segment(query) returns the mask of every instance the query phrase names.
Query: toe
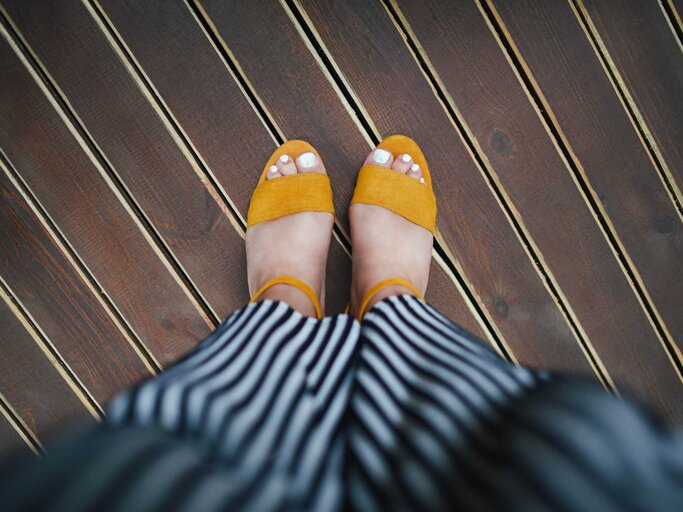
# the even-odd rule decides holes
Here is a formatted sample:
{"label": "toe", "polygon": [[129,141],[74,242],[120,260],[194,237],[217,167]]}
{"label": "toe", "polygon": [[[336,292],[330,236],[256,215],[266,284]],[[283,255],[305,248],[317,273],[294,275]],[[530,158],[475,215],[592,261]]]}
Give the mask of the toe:
{"label": "toe", "polygon": [[416,179],[424,183],[424,179],[422,176],[422,171],[419,165],[414,163],[410,165],[410,167],[406,173],[409,177]]}
{"label": "toe", "polygon": [[392,169],[402,173],[405,173],[409,171],[411,167],[414,163],[413,158],[408,154],[400,154],[394,160],[392,165]]}
{"label": "toe", "polygon": [[295,163],[297,169],[299,173],[307,173],[312,172],[325,173],[325,169],[322,161],[319,156],[312,152],[306,152],[299,155],[296,159]]}
{"label": "toe", "polygon": [[376,148],[369,154],[365,161],[364,165],[377,165],[388,168],[391,168],[394,160],[392,154],[388,151],[384,149],[380,148]]}
{"label": "toe", "polygon": [[276,165],[281,175],[285,176],[288,175],[293,175],[297,173],[297,169],[294,161],[292,157],[286,154],[280,156],[276,162],[275,166]]}
{"label": "toe", "polygon": [[275,178],[281,177],[282,175],[281,173],[276,165],[271,165],[266,175],[266,180],[274,179]]}

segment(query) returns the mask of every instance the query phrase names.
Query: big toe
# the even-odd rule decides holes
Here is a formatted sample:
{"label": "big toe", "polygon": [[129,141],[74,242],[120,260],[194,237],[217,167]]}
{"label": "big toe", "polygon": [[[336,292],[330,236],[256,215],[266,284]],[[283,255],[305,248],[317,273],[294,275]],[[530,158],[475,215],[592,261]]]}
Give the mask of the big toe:
{"label": "big toe", "polygon": [[301,154],[296,157],[295,162],[296,168],[299,173],[311,173],[309,172],[326,173],[325,168],[321,158],[316,153],[309,151]]}
{"label": "big toe", "polygon": [[368,156],[365,160],[364,165],[376,165],[388,168],[391,168],[394,160],[392,153],[384,149],[380,148],[375,148]]}

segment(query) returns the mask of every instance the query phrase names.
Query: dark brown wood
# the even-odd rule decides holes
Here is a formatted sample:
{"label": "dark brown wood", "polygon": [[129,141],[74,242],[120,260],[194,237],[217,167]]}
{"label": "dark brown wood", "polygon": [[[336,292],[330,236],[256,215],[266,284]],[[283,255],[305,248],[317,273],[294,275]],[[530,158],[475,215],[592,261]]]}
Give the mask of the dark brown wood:
{"label": "dark brown wood", "polygon": [[[181,149],[83,4],[65,0],[45,4],[38,1],[10,1],[3,4],[12,19],[64,94],[90,134],[123,182],[206,300],[221,317],[246,303],[248,297],[243,239],[221,207],[220,202],[201,180],[191,163],[192,158]],[[242,173],[244,168],[235,160],[225,163]],[[74,72],[75,62],[79,72]]]}
{"label": "dark brown wood", "polygon": [[0,466],[4,465],[8,459],[17,456],[31,456],[33,453],[24,440],[5,416],[0,411]]}
{"label": "dark brown wood", "polygon": [[491,192],[442,107],[381,4],[358,1],[343,2],[306,1],[303,6],[330,53],[379,130],[382,134],[407,133],[420,143],[429,161],[440,209],[438,227],[446,243],[509,346],[521,362],[590,375],[592,370],[577,341]]}
{"label": "dark brown wood", "polygon": [[683,55],[677,39],[658,1],[623,0],[618,2],[603,0],[584,0],[583,4],[635,104],[656,143],[676,185],[680,194],[683,184]]}
{"label": "dark brown wood", "polygon": [[143,342],[162,364],[170,363],[189,350],[210,331],[210,322],[169,272],[134,220],[115,195],[23,65],[4,40],[0,43],[3,61],[0,73],[0,146],[52,219]]}
{"label": "dark brown wood", "polygon": [[[131,344],[74,269],[4,172],[0,172],[0,223],[3,227],[3,235],[0,239],[0,252],[2,264],[2,276],[10,289],[35,320],[61,356],[96,400],[102,405],[120,391],[149,376],[150,372]],[[0,45],[0,53],[3,65],[7,62],[4,45]]]}
{"label": "dark brown wood", "polygon": [[683,292],[683,223],[627,113],[569,3],[524,0],[517,2],[495,2],[496,9],[549,106],[550,114],[585,174],[590,185],[602,202],[605,214],[619,241],[620,249],[631,259],[637,280],[641,280],[663,322],[680,349],[683,345],[683,317],[680,310],[680,302]]}
{"label": "dark brown wood", "polygon": [[0,342],[2,346],[2,358],[0,358],[0,392],[32,432],[41,438],[74,422],[93,422],[93,417],[87,407],[38,345],[36,333],[20,320],[5,301],[0,298]]}
{"label": "dark brown wood", "polygon": [[[228,192],[233,202],[244,217],[260,165],[274,147],[273,140],[184,2],[105,2],[101,3],[103,9],[163,98],[206,164]],[[340,222],[348,232],[346,210],[355,181],[356,171],[369,147],[312,57],[282,11],[274,5],[267,14],[274,17],[267,23],[282,26],[273,42],[271,33],[268,52],[259,51],[266,26],[253,18],[259,13],[252,6],[224,4],[220,6],[207,6],[213,13],[221,35],[231,47],[248,78],[286,136],[290,138],[307,138],[321,151],[332,181]],[[334,239],[330,248],[327,277],[327,313],[340,313],[347,303],[350,284],[350,260]],[[465,327],[483,337],[482,332],[457,291],[440,268],[435,264],[428,298],[438,300],[448,313],[462,320]],[[257,173],[248,174],[243,167],[234,165],[235,154]],[[282,80],[284,72],[290,73],[288,80]],[[158,52],[162,43],[166,51]]]}
{"label": "dark brown wood", "polygon": [[[429,60],[479,144],[491,167],[542,254],[543,259],[607,371],[617,385],[634,391],[643,399],[660,406],[677,420],[683,420],[683,404],[678,398],[681,391],[679,378],[619,263],[573,179],[569,168],[562,159],[480,12],[473,2],[454,3],[431,0],[418,3],[401,0],[398,5]],[[625,338],[632,341],[624,346]]]}

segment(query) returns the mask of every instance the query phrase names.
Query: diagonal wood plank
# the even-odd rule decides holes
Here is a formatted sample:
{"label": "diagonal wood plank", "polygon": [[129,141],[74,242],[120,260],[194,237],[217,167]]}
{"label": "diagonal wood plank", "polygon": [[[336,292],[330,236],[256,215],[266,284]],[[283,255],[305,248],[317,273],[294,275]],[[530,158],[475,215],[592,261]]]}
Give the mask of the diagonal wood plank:
{"label": "diagonal wood plank", "polygon": [[637,119],[642,120],[648,142],[652,143],[666,173],[673,183],[674,193],[679,203],[683,203],[683,148],[681,144],[683,140],[683,50],[663,11],[658,2],[646,2],[635,0],[625,0],[618,2],[599,0],[578,1],[578,7],[589,15],[588,21],[592,26],[600,44],[608,54],[611,65],[622,81],[629,101],[635,107]]}
{"label": "diagonal wood plank", "polygon": [[641,292],[652,306],[654,317],[671,340],[671,350],[680,365],[683,342],[683,317],[680,313],[680,298],[683,294],[683,223],[626,111],[602,66],[571,5],[566,2],[544,2],[532,0],[521,0],[514,5],[504,2],[490,2],[496,18],[513,42],[516,54],[531,77],[541,101],[593,196],[596,204],[632,272]]}
{"label": "diagonal wood plank", "polygon": [[[167,122],[127,69],[125,60],[114,49],[84,4],[60,0],[47,6],[39,2],[9,2],[3,4],[20,31],[60,89],[113,170],[123,183],[168,248],[216,314],[221,317],[242,306],[248,299],[245,275],[244,243],[238,223]],[[73,73],[73,62],[78,62],[79,73]]]}
{"label": "diagonal wood plank", "polygon": [[440,208],[438,227],[447,246],[453,254],[509,346],[521,363],[549,367],[591,376],[593,370],[566,321],[499,204],[452,123],[381,4],[356,1],[341,3],[305,1],[303,8],[330,55],[379,130],[386,134],[401,132],[413,136],[422,146],[430,161]]}
{"label": "diagonal wood plank", "polygon": [[[0,172],[0,222],[5,232],[0,244],[2,259],[2,278],[38,324],[57,351],[97,402],[102,405],[121,390],[131,386],[152,373],[130,341],[119,328],[50,236],[5,172]],[[5,45],[0,45],[0,52],[3,62],[8,62],[10,56],[4,54]]]}
{"label": "diagonal wood plank", "polygon": [[81,393],[73,384],[69,384],[70,377],[59,367],[59,363],[45,349],[41,349],[43,342],[1,288],[0,291],[0,338],[2,345],[2,359],[0,359],[0,392],[29,428],[43,441],[53,432],[77,421],[90,423],[98,414],[85,397],[80,397]]}
{"label": "diagonal wood plank", "polygon": [[212,324],[193,299],[168,269],[163,256],[156,252],[144,233],[107,184],[107,180],[98,172],[101,168],[79,141],[48,99],[50,93],[38,87],[39,78],[32,75],[2,40],[3,64],[0,79],[0,146],[15,167],[16,171],[84,262],[132,328],[161,364],[169,363],[192,348],[197,341],[209,333]]}
{"label": "diagonal wood plank", "polygon": [[[229,164],[237,155],[250,166],[264,158],[260,153],[262,146],[273,143],[272,138],[234,79],[230,78],[228,68],[184,2],[159,2],[127,3],[103,1],[101,7],[188,137],[207,166],[229,193],[239,212],[245,216],[256,175],[243,169],[233,169]],[[324,117],[319,114],[310,117],[302,130],[302,113],[295,107],[301,103],[301,93],[292,96],[292,90],[282,87],[275,99],[268,97],[265,103],[281,112],[286,109],[289,115],[276,121],[287,138],[303,137],[313,142],[322,154],[332,179],[339,218],[345,223],[346,207],[355,178],[356,162],[350,163],[344,155],[353,154],[349,142],[360,142],[361,152],[354,146],[358,155],[367,150],[367,145],[331,91],[320,103],[321,111],[338,110],[343,117],[337,130],[330,131],[325,123],[326,119],[335,119],[334,114]],[[327,312],[340,312],[345,305],[350,284],[350,262],[337,242],[333,242],[328,265],[327,290],[339,289],[343,293],[329,294]],[[465,327],[481,335],[481,331],[464,304],[456,289],[439,267],[435,265],[436,283],[430,293],[434,299],[462,317]],[[262,99],[272,89],[264,89],[263,84],[254,82]],[[231,9],[233,20],[240,24],[242,12]],[[249,54],[242,64],[250,67],[252,57],[258,61],[259,55]],[[340,142],[347,145],[344,152],[335,149]],[[162,40],[167,51],[158,52]],[[293,33],[294,40],[300,43],[297,35]],[[320,138],[320,132],[328,137]]]}
{"label": "diagonal wood plank", "polygon": [[427,0],[417,4],[408,0],[398,0],[399,13],[407,22],[411,36],[416,41],[456,111],[471,132],[491,169],[524,223],[576,319],[619,389],[630,390],[671,417],[683,419],[683,406],[678,399],[680,392],[680,381],[649,320],[592,212],[575,183],[570,169],[550,136],[476,5],[469,2],[455,5],[437,0]]}

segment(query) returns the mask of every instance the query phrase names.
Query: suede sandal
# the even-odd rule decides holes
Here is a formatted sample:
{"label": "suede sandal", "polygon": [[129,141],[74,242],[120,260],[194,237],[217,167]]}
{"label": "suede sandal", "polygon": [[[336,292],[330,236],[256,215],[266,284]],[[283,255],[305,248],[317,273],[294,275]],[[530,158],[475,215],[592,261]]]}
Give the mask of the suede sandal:
{"label": "suede sandal", "polygon": [[[326,173],[301,173],[283,176],[267,181],[266,176],[271,166],[275,164],[279,157],[286,154],[294,156],[306,152],[312,152],[320,158],[318,152],[307,142],[299,140],[292,140],[285,143],[273,152],[265,166],[258,183],[252,195],[247,216],[247,228],[286,216],[303,212],[324,212],[334,215],[333,197],[329,179]],[[317,318],[321,319],[323,315],[322,305],[310,285],[293,276],[279,276],[264,283],[250,299],[250,303],[257,301],[264,292],[271,287],[280,284],[290,285],[302,291],[310,300],[314,307]]]}
{"label": "suede sandal", "polygon": [[[436,227],[436,217],[437,211],[436,200],[432,187],[432,181],[427,162],[417,143],[409,137],[402,135],[393,135],[384,139],[377,147],[390,152],[394,158],[401,154],[409,154],[420,167],[424,183],[394,170],[376,165],[365,165],[360,169],[351,204],[359,203],[379,206],[387,209],[434,234]],[[402,278],[395,277],[380,281],[369,288],[359,303],[356,317],[361,321],[370,300],[381,290],[390,286],[399,285],[408,289],[422,300],[422,295],[413,284]]]}

